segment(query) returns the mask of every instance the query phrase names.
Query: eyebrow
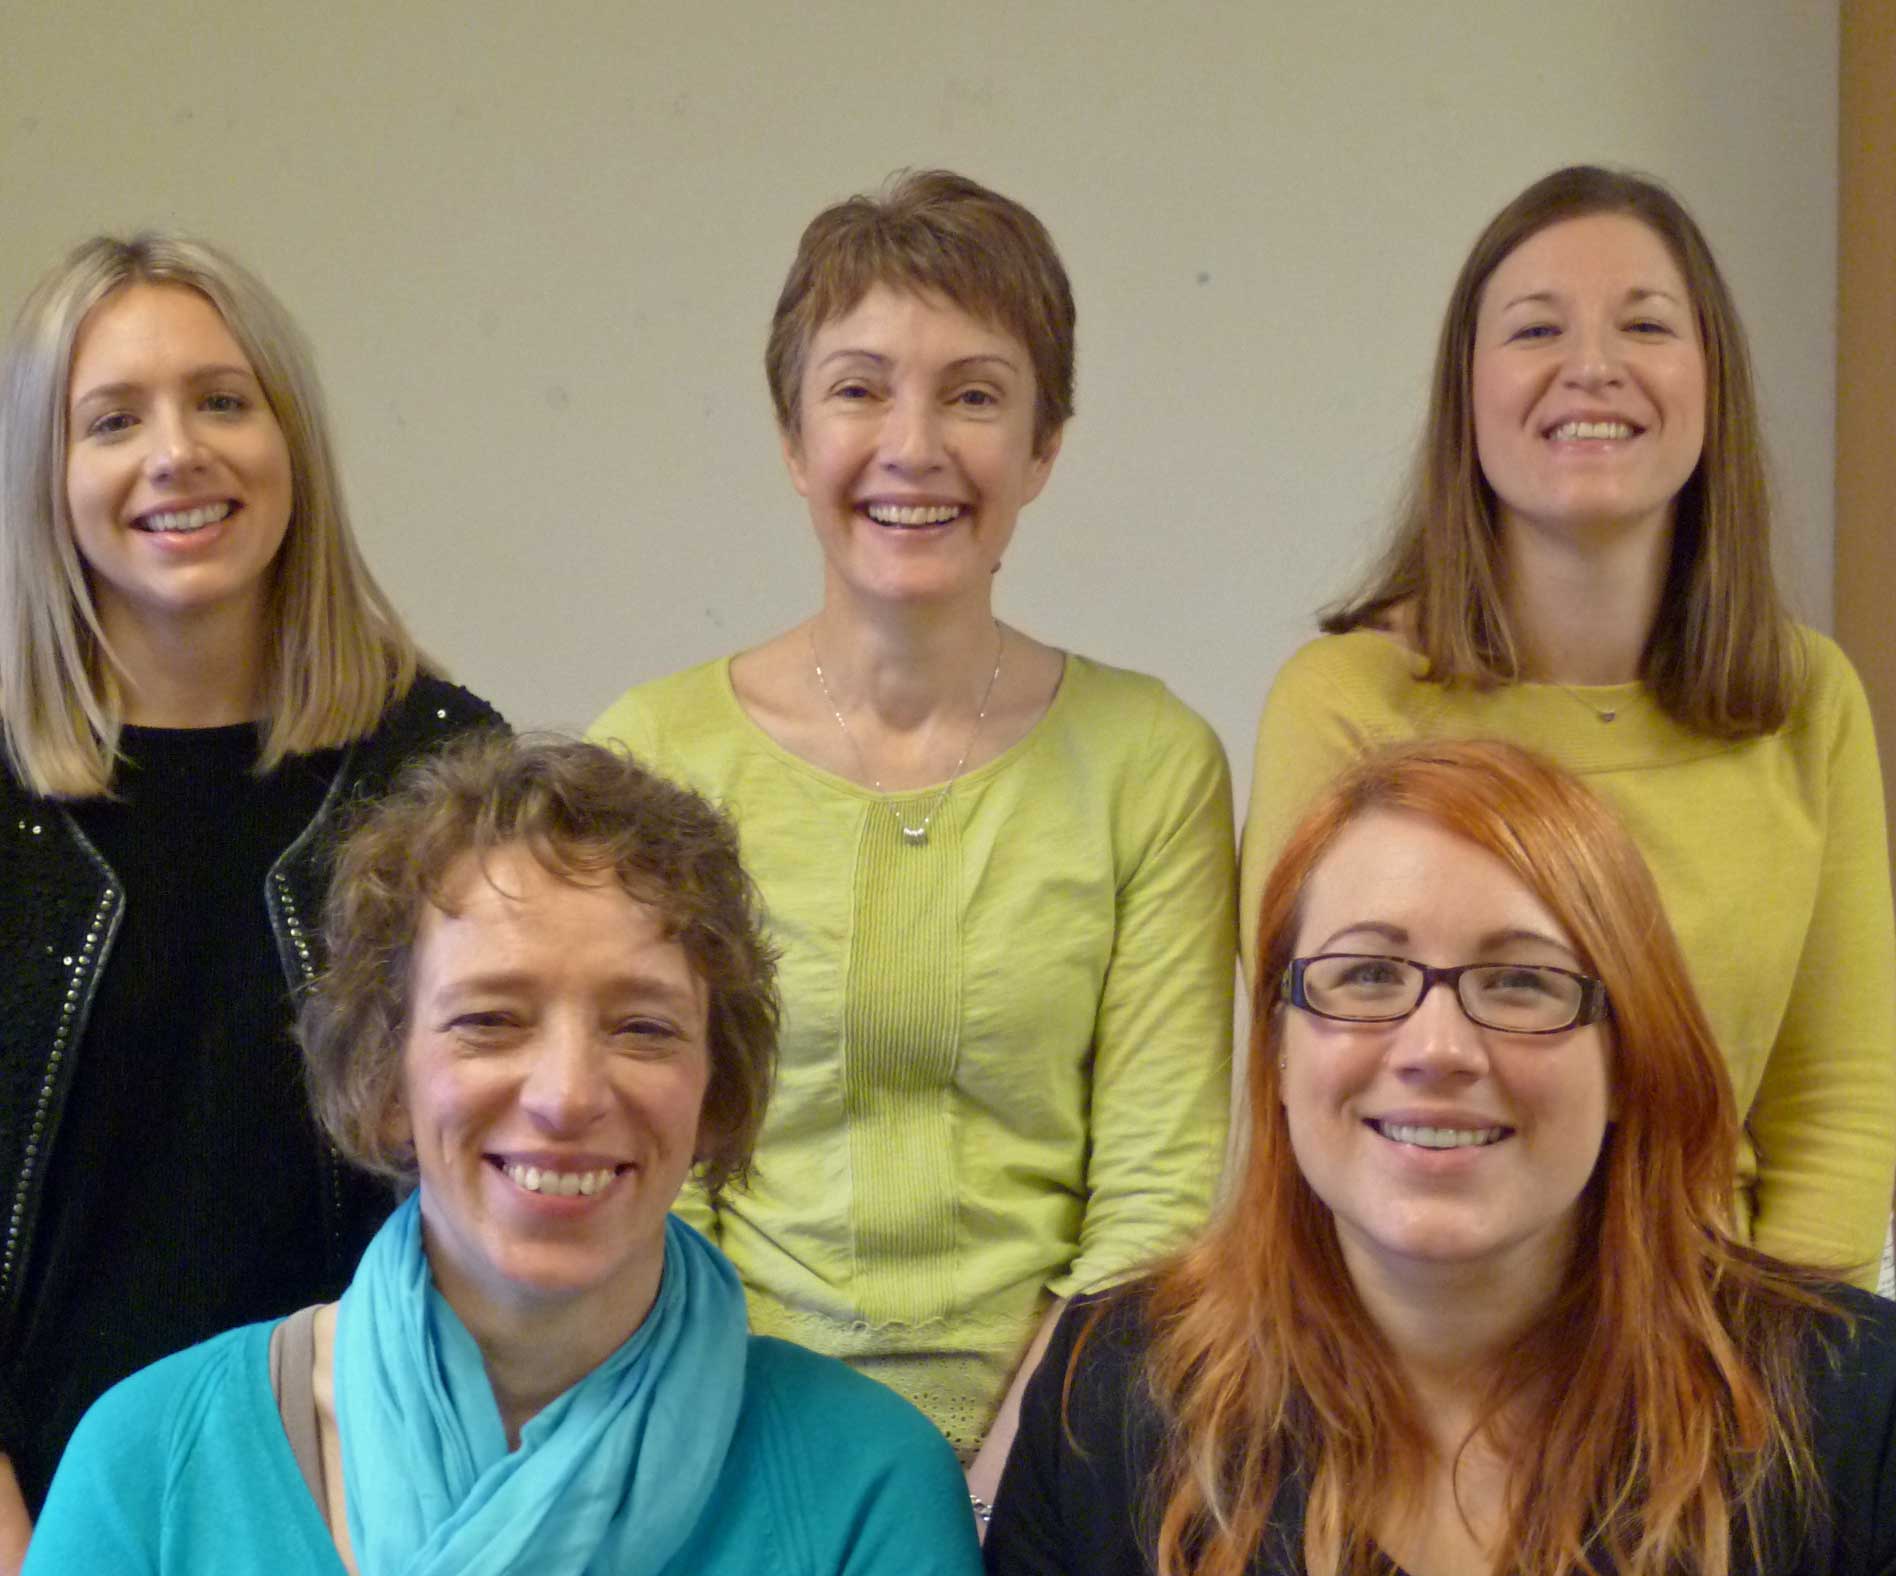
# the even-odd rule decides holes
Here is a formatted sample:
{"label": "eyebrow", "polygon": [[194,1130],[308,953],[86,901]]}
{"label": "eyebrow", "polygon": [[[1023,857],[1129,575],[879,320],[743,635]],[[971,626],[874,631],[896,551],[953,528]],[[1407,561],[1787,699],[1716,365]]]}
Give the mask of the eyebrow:
{"label": "eyebrow", "polygon": [[[533,990],[541,976],[536,970],[503,968],[455,976],[442,983],[427,1000],[436,1004],[465,997]],[[647,973],[632,971],[605,982],[605,989],[613,994],[652,1003],[680,1012],[695,1008],[701,999],[698,992]]]}
{"label": "eyebrow", "polygon": [[[816,365],[819,370],[835,361],[854,359],[868,361],[882,368],[892,364],[892,358],[884,354],[860,348],[842,348],[825,355]],[[1018,365],[1008,356],[995,352],[978,354],[959,358],[946,364],[943,370],[951,372],[965,370],[979,365],[991,363],[1018,372]]]}
{"label": "eyebrow", "polygon": [[[1684,303],[1672,292],[1654,287],[1639,287],[1628,291],[1622,299],[1626,305],[1654,299],[1663,300],[1673,305],[1682,307]],[[1498,309],[1504,312],[1525,304],[1554,304],[1560,299],[1559,293],[1549,290],[1540,290],[1522,294],[1507,301]]]}
{"label": "eyebrow", "polygon": [[[1475,951],[1479,957],[1511,944],[1523,942],[1547,946],[1578,963],[1581,959],[1574,949],[1555,937],[1531,928],[1514,926],[1502,928],[1485,933],[1476,940]],[[1393,945],[1405,945],[1412,939],[1406,928],[1388,922],[1366,920],[1352,923],[1334,932],[1315,948],[1318,953],[1326,952],[1343,937],[1360,934],[1377,937]]]}
{"label": "eyebrow", "polygon": [[[140,392],[146,386],[136,381],[118,381],[95,385],[72,397],[72,408],[101,399],[117,399]],[[258,381],[252,369],[234,364],[214,364],[193,369],[184,380],[190,383],[209,383],[228,377],[238,377],[254,384]]]}

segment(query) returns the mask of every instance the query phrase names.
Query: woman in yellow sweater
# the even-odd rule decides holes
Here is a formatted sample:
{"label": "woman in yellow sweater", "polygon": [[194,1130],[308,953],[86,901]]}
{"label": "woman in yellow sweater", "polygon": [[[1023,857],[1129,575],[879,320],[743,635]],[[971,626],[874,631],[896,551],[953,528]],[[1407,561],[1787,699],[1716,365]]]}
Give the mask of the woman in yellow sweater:
{"label": "woman in yellow sweater", "polygon": [[1533,747],[1579,773],[1620,811],[1652,868],[1731,1072],[1744,1129],[1739,1155],[1741,1228],[1764,1250],[1872,1283],[1896,1174],[1896,960],[1881,782],[1867,707],[1857,678],[1835,645],[1786,618],[1771,573],[1768,499],[1748,353],[1738,314],[1700,230],[1674,197],[1649,180],[1576,166],[1534,183],[1487,225],[1457,279],[1438,346],[1428,417],[1406,506],[1382,565],[1278,676],[1263,711],[1242,863],[1246,966],[1263,878],[1315,789],[1366,745],[1424,735],[1494,735]]}
{"label": "woman in yellow sweater", "polygon": [[742,1272],[754,1328],[845,1358],[913,1399],[967,1459],[976,1499],[991,1498],[1035,1336],[1064,1298],[1122,1276],[1203,1222],[1222,1157],[1230,1044],[1235,872],[1228,771],[1215,734],[1159,682],[1044,645],[995,617],[992,588],[1019,514],[1048,481],[1072,405],[1075,306],[1048,232],[1022,205],[947,172],[921,172],[821,213],[806,230],[776,310],[765,360],[787,465],[822,550],[822,603],[812,616],[753,649],[630,690],[594,728],[722,803],[735,817],[783,959],[781,1072],[750,1187],[688,1209]]}

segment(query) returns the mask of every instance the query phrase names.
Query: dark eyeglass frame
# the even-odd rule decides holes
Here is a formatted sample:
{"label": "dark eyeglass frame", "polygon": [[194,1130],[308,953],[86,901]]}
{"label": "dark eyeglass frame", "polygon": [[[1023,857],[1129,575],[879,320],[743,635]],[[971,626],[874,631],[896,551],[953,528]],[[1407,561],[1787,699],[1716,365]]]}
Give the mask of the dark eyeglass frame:
{"label": "dark eyeglass frame", "polygon": [[[1400,1022],[1415,1013],[1437,983],[1449,985],[1464,1016],[1480,1027],[1511,1034],[1542,1035],[1563,1033],[1605,1020],[1612,1012],[1605,983],[1594,977],[1553,965],[1509,963],[1483,961],[1439,968],[1397,955],[1336,952],[1290,959],[1280,979],[1280,994],[1285,1003],[1328,1021],[1363,1024]],[[1460,987],[1463,976],[1477,970],[1526,966],[1564,976],[1582,987],[1572,1019],[1556,1026],[1534,1029],[1490,1022],[1472,1010]],[[1421,974],[1422,983],[1413,1003],[1403,1012],[1377,1016],[1344,1015],[1326,1011],[1310,1003],[1305,990],[1305,971],[1309,965],[1336,959],[1356,959],[1400,964]]]}

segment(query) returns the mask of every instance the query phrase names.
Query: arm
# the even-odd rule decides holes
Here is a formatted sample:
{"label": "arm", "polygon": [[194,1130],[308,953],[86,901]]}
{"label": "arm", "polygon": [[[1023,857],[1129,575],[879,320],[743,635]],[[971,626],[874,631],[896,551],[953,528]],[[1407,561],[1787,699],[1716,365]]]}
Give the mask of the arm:
{"label": "arm", "polygon": [[32,1530],[32,1522],[24,1502],[10,1458],[0,1454],[0,1576],[15,1576],[24,1560]]}
{"label": "arm", "polygon": [[1229,776],[1220,744],[1206,723],[1164,694],[1145,737],[1132,753],[1115,811],[1118,866],[1114,930],[1093,1025],[1085,1207],[1076,1257],[1047,1289],[1057,1299],[1109,1284],[1173,1247],[1207,1220],[1222,1166],[1229,1113],[1235,922],[1235,870]]}
{"label": "arm", "polygon": [[1815,904],[1783,1021],[1769,1056],[1747,1124],[1759,1154],[1753,1238],[1761,1249],[1789,1259],[1839,1265],[1859,1284],[1873,1289],[1896,1176],[1896,927],[1893,923],[1882,785],[1867,702],[1853,672],[1833,652],[1843,693],[1833,701],[1837,716],[1828,745],[1824,835]]}
{"label": "arm", "polygon": [[1028,1385],[1041,1363],[1060,1317],[1068,1305],[1066,1299],[1058,1299],[1049,1308],[1020,1362],[992,1425],[967,1473],[968,1488],[972,1496],[992,1506],[998,1493],[1001,1477],[1018,1429],[1023,1397]]}

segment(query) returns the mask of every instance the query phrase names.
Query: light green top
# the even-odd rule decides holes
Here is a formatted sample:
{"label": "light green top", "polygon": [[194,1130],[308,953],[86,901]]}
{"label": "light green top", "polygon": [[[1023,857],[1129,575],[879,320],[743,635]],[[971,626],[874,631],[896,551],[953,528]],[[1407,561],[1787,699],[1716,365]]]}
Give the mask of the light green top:
{"label": "light green top", "polygon": [[1857,1282],[1873,1287],[1896,1176],[1896,951],[1880,771],[1866,699],[1851,666],[1830,640],[1802,630],[1808,683],[1788,723],[1774,735],[1737,741],[1712,738],[1672,721],[1640,683],[1580,689],[1523,682],[1482,691],[1421,680],[1423,660],[1381,633],[1358,631],[1310,642],[1281,671],[1264,706],[1243,856],[1244,955],[1249,969],[1257,902],[1273,860],[1313,794],[1365,746],[1426,736],[1494,736],[1534,749],[1576,773],[1619,813],[1649,863],[1731,1073],[1746,1132],[1739,1158],[1741,1198],[1756,1245],[1782,1257],[1845,1267]]}
{"label": "light green top", "polygon": [[785,1016],[781,1065],[750,1190],[687,1211],[741,1270],[755,1328],[843,1357],[910,1396],[965,1455],[977,1445],[1048,1300],[1105,1284],[1177,1242],[1208,1215],[1227,1122],[1235,921],[1229,770],[1214,732],[1155,680],[1071,656],[1049,711],[1019,743],[954,783],[919,848],[902,841],[897,813],[918,824],[937,790],[880,795],[785,752],[742,711],[723,660],[630,690],[593,727],[733,812],[779,947]]}

